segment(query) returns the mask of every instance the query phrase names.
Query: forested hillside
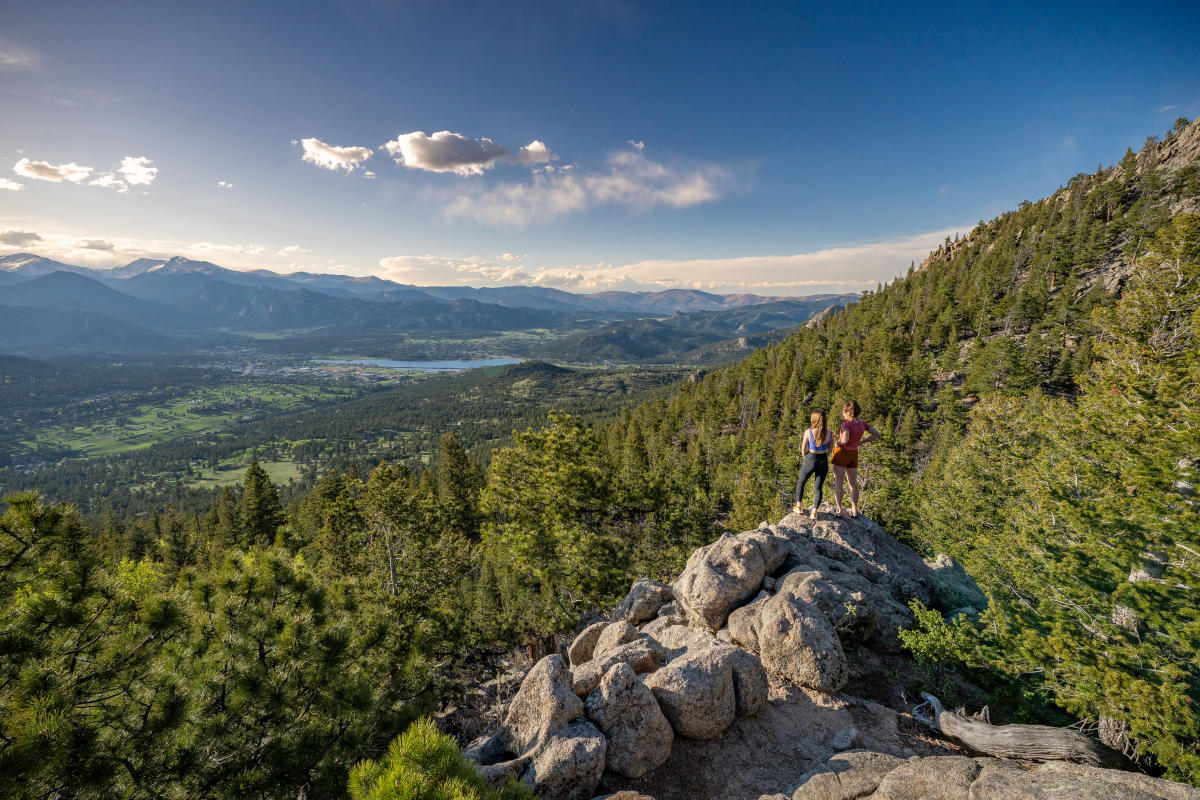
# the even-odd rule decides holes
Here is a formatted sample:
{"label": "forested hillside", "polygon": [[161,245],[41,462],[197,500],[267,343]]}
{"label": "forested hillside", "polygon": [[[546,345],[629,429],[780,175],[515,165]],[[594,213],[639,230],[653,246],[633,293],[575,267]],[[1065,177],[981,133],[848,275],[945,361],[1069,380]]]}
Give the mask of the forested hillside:
{"label": "forested hillside", "polygon": [[528,628],[603,597],[602,565],[620,562],[639,575],[671,573],[692,547],[712,538],[711,525],[742,531],[791,507],[800,434],[813,408],[835,413],[846,398],[856,398],[885,438],[864,453],[865,511],[918,549],[960,557],[993,599],[990,612],[952,659],[959,667],[992,670],[1099,725],[1113,743],[1155,758],[1175,776],[1200,781],[1197,747],[1200,664],[1200,617],[1196,615],[1200,546],[1193,493],[1200,426],[1195,395],[1200,342],[1200,123],[1180,121],[1162,142],[1153,139],[1114,167],[1075,177],[1055,195],[984,223],[934,252],[919,268],[809,329],[624,415],[621,422],[596,433],[606,446],[572,445],[578,468],[593,470],[604,502],[575,489],[581,481],[542,454],[579,436],[561,421],[496,457],[485,497],[484,581],[496,581],[504,618],[526,619]]}
{"label": "forested hillside", "polygon": [[1194,496],[1200,398],[1200,122],[1180,125],[1113,167],[1074,177],[1060,192],[973,228],[887,287],[729,368],[693,378],[598,429],[560,413],[495,453],[485,475],[453,435],[429,461],[326,474],[309,495],[287,506],[257,463],[203,513],[158,512],[132,520],[108,513],[94,530],[75,510],[30,493],[10,496],[0,534],[0,793],[50,797],[343,797],[352,764],[382,755],[388,742],[504,644],[523,644],[572,626],[586,612],[609,605],[634,577],[671,577],[687,554],[725,529],[745,530],[791,506],[800,431],[813,408],[833,411],[855,396],[884,439],[864,451],[865,511],[918,549],[961,558],[989,595],[992,607],[976,622],[923,614],[920,636],[954,645],[937,648],[943,666],[1018,686],[1018,702],[1035,709],[1049,699],[1170,776],[1200,784],[1197,711],[1200,670],[1200,511]]}

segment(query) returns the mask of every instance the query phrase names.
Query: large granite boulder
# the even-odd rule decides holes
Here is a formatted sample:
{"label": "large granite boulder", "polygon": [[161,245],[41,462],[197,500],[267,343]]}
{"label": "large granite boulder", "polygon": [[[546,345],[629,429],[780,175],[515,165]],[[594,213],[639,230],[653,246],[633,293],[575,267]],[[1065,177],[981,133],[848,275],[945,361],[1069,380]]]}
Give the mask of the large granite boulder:
{"label": "large granite boulder", "polygon": [[764,603],[758,619],[759,654],[766,669],[798,685],[825,692],[836,692],[844,686],[849,675],[848,662],[833,624],[819,608],[792,593],[784,592],[772,597]]}
{"label": "large granite boulder", "polygon": [[863,643],[877,630],[878,618],[874,604],[868,596],[872,593],[868,582],[856,575],[844,576],[851,581],[866,585],[858,590],[847,589],[835,582],[837,577],[814,570],[799,568],[784,576],[778,587],[780,594],[791,594],[819,608],[833,625],[844,647],[853,648]]}
{"label": "large granite boulder", "polygon": [[706,630],[699,630],[683,625],[671,625],[657,632],[651,637],[658,647],[664,662],[668,662],[688,652],[706,649],[721,644],[720,640],[712,633]]}
{"label": "large granite boulder", "polygon": [[732,642],[754,653],[759,652],[758,631],[758,618],[764,604],[771,596],[767,591],[761,591],[757,597],[750,603],[734,610],[728,617],[727,627]]}
{"label": "large granite boulder", "polygon": [[634,626],[658,616],[661,607],[674,599],[671,587],[656,581],[643,579],[635,582],[630,591],[613,612],[613,620],[625,620]]}
{"label": "large granite boulder", "polygon": [[661,666],[662,658],[659,648],[647,638],[643,636],[635,640],[621,645],[598,657],[576,667],[572,672],[572,684],[576,695],[585,697],[597,687],[606,672],[617,663],[626,663],[638,674],[653,672]]}
{"label": "large granite boulder", "polygon": [[592,659],[595,646],[601,634],[608,625],[609,621],[599,621],[588,626],[575,637],[568,649],[568,658],[572,667],[584,663]]}
{"label": "large granite boulder", "polygon": [[737,712],[745,716],[753,716],[763,709],[768,701],[769,689],[768,676],[759,658],[747,650],[737,647],[726,647],[725,651],[733,669],[734,687]]}
{"label": "large granite boulder", "polygon": [[716,631],[723,626],[729,613],[756,593],[766,574],[764,559],[758,542],[727,534],[716,541],[695,551],[674,586],[675,597],[693,627]]}
{"label": "large granite boulder", "polygon": [[607,769],[629,778],[636,778],[658,767],[669,758],[674,738],[673,730],[650,690],[641,682],[631,667],[623,663],[618,663],[607,671],[597,688],[587,697],[586,714],[607,739]]}
{"label": "large granite boulder", "polygon": [[736,701],[732,664],[719,647],[715,647],[682,655],[646,678],[645,682],[677,734],[693,739],[703,740],[717,738],[733,721],[736,714]]}
{"label": "large granite boulder", "polygon": [[947,614],[966,607],[980,611],[988,607],[988,599],[975,581],[966,572],[962,566],[945,554],[939,554],[934,561],[928,563],[931,573],[935,607]]}
{"label": "large granite boulder", "polygon": [[552,654],[538,661],[529,672],[509,706],[501,728],[501,740],[506,749],[517,755],[524,754],[536,746],[551,733],[583,715],[584,705],[573,689],[571,677],[561,656]]}
{"label": "large granite boulder", "polygon": [[627,621],[617,621],[611,623],[604,628],[597,639],[591,658],[597,658],[619,646],[635,640],[640,636],[639,630]]}
{"label": "large granite boulder", "polygon": [[578,720],[555,731],[541,744],[521,779],[534,790],[535,796],[544,800],[589,800],[593,795],[603,773],[606,753],[606,738],[587,720]]}

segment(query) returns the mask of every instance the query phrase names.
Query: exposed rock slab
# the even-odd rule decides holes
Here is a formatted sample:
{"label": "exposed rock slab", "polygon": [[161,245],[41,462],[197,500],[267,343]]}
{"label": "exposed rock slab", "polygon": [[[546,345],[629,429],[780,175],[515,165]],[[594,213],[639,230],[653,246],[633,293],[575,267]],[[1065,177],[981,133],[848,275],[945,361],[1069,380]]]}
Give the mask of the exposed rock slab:
{"label": "exposed rock slab", "polygon": [[1154,798],[1172,800],[1198,800],[1200,791],[1192,787],[1139,774],[1061,762],[1051,762],[1031,770],[1001,759],[952,756],[901,759],[877,753],[859,751],[836,755],[801,778],[794,790],[786,794],[765,796],[761,800],[921,800],[1113,800],[1150,800]]}

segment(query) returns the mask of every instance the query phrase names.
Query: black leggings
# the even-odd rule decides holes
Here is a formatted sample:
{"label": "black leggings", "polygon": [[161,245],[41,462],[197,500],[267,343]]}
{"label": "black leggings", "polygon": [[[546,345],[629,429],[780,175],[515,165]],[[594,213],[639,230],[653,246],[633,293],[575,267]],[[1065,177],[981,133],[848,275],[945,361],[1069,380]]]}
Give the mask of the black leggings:
{"label": "black leggings", "polygon": [[796,492],[796,503],[802,506],[802,500],[804,485],[811,474],[814,479],[815,498],[814,507],[819,507],[822,501],[822,494],[823,486],[829,467],[827,454],[810,452],[805,456],[797,483]]}

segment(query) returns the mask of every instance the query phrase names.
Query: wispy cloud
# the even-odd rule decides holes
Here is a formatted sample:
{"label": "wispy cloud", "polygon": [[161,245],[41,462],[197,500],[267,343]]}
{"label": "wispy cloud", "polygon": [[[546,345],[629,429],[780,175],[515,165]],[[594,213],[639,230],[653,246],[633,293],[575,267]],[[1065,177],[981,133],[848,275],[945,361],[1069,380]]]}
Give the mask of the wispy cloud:
{"label": "wispy cloud", "polygon": [[19,191],[25,188],[24,184],[5,178],[0,178],[0,190]]}
{"label": "wispy cloud", "polygon": [[583,292],[619,289],[637,291],[682,287],[721,292],[747,292],[785,296],[832,292],[847,293],[870,289],[903,273],[911,262],[919,262],[953,230],[917,234],[879,242],[846,245],[790,255],[678,260],[650,260],[618,265],[604,263],[562,266],[529,267],[515,262],[508,253],[499,257],[392,256],[379,261],[383,277],[394,277],[417,284],[502,285],[536,285]]}
{"label": "wispy cloud", "polygon": [[283,256],[288,256],[312,252],[311,250],[301,247],[300,245],[292,244],[279,249],[276,253],[276,255]]}
{"label": "wispy cloud", "polygon": [[216,183],[216,187],[219,189],[230,189],[234,188],[235,184],[231,182],[221,180]]}
{"label": "wispy cloud", "polygon": [[526,182],[509,182],[490,189],[462,195],[447,208],[450,217],[470,218],[489,225],[523,227],[598,206],[613,205],[645,210],[660,206],[683,208],[715,200],[722,194],[729,177],[725,170],[711,164],[668,165],[648,159],[640,148],[614,153],[608,160],[607,169],[591,171],[548,165]]}
{"label": "wispy cloud", "polygon": [[1158,110],[1159,113],[1166,113],[1177,110],[1178,106],[1173,104],[1169,104],[1161,106]]}
{"label": "wispy cloud", "polygon": [[104,173],[99,175],[88,183],[89,186],[94,186],[111,189],[121,194],[126,194],[129,190],[128,185],[122,180],[112,173]]}
{"label": "wispy cloud", "polygon": [[0,39],[0,69],[15,70],[34,70],[40,65],[40,59],[38,53],[28,46],[5,39]]}
{"label": "wispy cloud", "polygon": [[260,255],[266,253],[266,248],[257,244],[226,244],[203,241],[189,245],[183,248],[183,252],[208,256],[214,254]]}
{"label": "wispy cloud", "polygon": [[359,146],[337,146],[328,144],[316,138],[306,138],[299,141],[303,149],[302,160],[322,168],[331,170],[344,169],[350,173],[373,155],[370,148]]}

